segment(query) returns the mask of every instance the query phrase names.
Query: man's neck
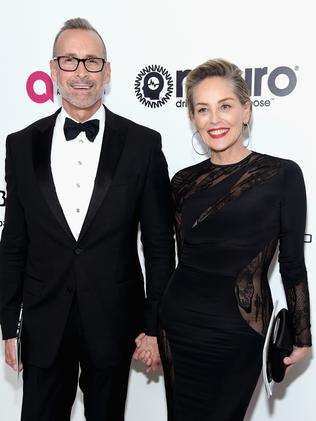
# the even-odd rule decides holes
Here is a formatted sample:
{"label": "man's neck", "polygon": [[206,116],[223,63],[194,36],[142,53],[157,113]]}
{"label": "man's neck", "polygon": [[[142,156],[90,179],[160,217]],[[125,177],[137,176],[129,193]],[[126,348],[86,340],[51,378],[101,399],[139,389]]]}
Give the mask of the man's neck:
{"label": "man's neck", "polygon": [[78,122],[83,122],[89,120],[98,110],[102,105],[102,100],[100,100],[97,102],[92,106],[88,108],[82,109],[76,108],[71,105],[65,101],[63,101],[63,106],[68,115],[72,118]]}

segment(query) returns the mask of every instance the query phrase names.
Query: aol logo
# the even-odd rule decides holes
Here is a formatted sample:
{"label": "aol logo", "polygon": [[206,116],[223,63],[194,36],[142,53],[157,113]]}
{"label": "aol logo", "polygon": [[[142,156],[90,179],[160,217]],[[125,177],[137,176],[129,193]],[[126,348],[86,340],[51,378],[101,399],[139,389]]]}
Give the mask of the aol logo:
{"label": "aol logo", "polygon": [[26,90],[29,97],[32,101],[41,104],[46,102],[50,99],[54,103],[54,94],[53,83],[50,76],[46,73],[42,71],[34,71],[28,78],[26,84]]}

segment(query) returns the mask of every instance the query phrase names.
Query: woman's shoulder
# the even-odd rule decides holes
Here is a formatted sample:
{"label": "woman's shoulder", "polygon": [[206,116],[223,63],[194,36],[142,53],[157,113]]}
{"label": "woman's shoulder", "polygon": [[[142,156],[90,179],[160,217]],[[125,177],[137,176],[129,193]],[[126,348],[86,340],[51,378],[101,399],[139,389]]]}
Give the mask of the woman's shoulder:
{"label": "woman's shoulder", "polygon": [[291,159],[265,154],[257,153],[256,151],[256,155],[258,155],[264,161],[269,162],[272,164],[277,165],[286,172],[291,173],[300,173],[302,172],[300,167],[298,163],[295,161]]}
{"label": "woman's shoulder", "polygon": [[204,171],[208,168],[210,164],[210,161],[211,160],[207,159],[201,162],[181,169],[177,171],[174,175],[171,180],[171,184],[174,186],[193,179],[193,178],[197,177],[197,175]]}

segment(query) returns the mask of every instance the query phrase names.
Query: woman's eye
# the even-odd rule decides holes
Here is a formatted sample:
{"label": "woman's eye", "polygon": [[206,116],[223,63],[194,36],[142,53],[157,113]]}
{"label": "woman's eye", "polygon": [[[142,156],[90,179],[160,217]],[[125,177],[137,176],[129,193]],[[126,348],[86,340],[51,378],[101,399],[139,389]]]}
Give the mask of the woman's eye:
{"label": "woman's eye", "polygon": [[198,108],[197,112],[198,110],[198,113],[202,113],[207,111],[207,108],[205,107],[200,107],[202,108]]}
{"label": "woman's eye", "polygon": [[225,111],[230,109],[231,107],[231,105],[229,104],[222,104],[221,109]]}

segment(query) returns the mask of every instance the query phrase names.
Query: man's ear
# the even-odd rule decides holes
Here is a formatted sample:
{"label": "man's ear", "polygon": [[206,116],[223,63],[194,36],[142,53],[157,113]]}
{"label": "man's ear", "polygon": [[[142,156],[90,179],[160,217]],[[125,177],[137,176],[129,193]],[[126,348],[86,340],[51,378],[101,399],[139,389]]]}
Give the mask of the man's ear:
{"label": "man's ear", "polygon": [[105,64],[105,68],[104,83],[105,85],[109,83],[111,78],[111,66],[109,62],[106,62]]}
{"label": "man's ear", "polygon": [[49,64],[50,64],[50,69],[51,77],[54,82],[57,82],[57,77],[56,62],[52,59]]}

